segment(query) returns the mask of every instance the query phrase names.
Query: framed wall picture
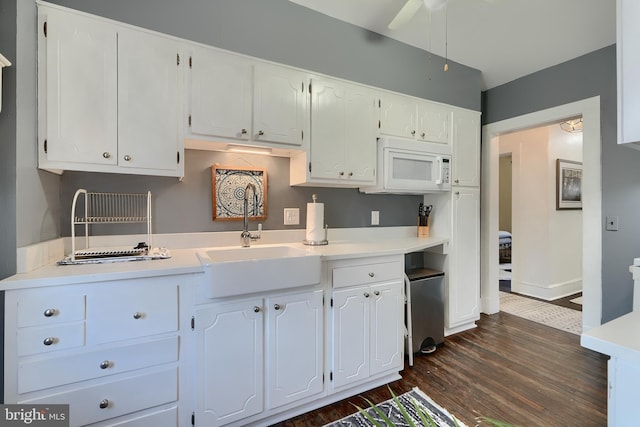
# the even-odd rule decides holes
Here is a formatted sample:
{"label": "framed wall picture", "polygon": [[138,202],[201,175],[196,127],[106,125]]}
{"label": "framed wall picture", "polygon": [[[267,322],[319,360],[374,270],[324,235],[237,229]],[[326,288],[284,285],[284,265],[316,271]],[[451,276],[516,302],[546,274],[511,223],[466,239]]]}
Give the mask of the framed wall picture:
{"label": "framed wall picture", "polygon": [[557,159],[556,164],[556,210],[571,210],[582,209],[582,179],[583,167],[581,162],[569,161],[570,160]]}
{"label": "framed wall picture", "polygon": [[244,216],[244,201],[245,191],[248,186],[251,193],[251,184],[255,187],[258,204],[254,204],[253,194],[248,193],[248,204],[249,220],[265,220],[267,216],[267,170],[260,168],[247,168],[214,164],[212,168],[212,212],[213,220],[242,220]]}

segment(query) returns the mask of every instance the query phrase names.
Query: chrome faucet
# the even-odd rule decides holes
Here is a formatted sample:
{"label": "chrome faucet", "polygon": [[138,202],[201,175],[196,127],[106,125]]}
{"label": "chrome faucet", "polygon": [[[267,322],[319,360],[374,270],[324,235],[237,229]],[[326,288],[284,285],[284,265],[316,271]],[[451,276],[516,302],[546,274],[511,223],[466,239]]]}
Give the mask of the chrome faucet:
{"label": "chrome faucet", "polygon": [[241,234],[241,247],[249,247],[252,240],[260,239],[260,224],[259,227],[258,234],[253,234],[248,231],[248,193],[251,188],[253,195],[253,215],[255,216],[257,212],[258,202],[257,190],[254,184],[250,183],[246,185],[244,193],[244,220],[243,231]]}

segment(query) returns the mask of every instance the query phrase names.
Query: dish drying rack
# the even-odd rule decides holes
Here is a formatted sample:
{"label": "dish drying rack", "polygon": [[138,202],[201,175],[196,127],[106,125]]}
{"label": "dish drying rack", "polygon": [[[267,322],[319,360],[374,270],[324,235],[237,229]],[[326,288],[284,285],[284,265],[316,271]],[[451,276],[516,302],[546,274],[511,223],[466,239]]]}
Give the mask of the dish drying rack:
{"label": "dish drying rack", "polygon": [[[71,254],[57,263],[62,264],[99,263],[169,258],[171,253],[165,248],[152,248],[152,237],[151,194],[150,190],[145,194],[98,192],[89,192],[84,189],[77,189],[73,199],[71,213]],[[135,246],[126,247],[91,248],[89,242],[89,229],[91,225],[106,224],[134,224],[137,223],[146,223],[146,242],[139,243]],[[84,226],[84,249],[76,249],[77,238],[76,233],[76,226]],[[84,200],[84,215],[79,217],[77,207]]]}

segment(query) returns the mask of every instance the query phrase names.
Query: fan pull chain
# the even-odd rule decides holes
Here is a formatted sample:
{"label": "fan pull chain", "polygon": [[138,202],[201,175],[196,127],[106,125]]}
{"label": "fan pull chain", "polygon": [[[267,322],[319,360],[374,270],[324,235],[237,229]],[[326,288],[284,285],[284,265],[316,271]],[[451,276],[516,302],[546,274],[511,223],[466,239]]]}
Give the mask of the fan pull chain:
{"label": "fan pull chain", "polygon": [[448,5],[446,1],[445,3],[445,57],[444,72],[447,72],[449,68],[448,63]]}

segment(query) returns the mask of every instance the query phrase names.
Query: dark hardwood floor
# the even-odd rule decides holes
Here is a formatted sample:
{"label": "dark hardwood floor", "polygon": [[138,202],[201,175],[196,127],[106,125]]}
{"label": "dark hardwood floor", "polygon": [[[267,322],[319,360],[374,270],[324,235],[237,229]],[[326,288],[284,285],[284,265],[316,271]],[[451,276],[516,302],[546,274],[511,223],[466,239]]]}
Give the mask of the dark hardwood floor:
{"label": "dark hardwood floor", "polygon": [[[579,336],[539,324],[505,313],[492,315],[482,315],[477,328],[447,337],[444,346],[429,356],[417,356],[413,368],[405,367],[401,374],[403,379],[390,384],[394,393],[401,394],[416,386],[470,427],[476,425],[478,416],[485,416],[521,426],[581,426],[607,426],[607,357],[581,347],[579,343]],[[385,386],[277,424],[278,427],[294,427],[321,426],[355,412],[354,404],[361,406],[366,405],[361,396],[378,403],[391,397]]]}

